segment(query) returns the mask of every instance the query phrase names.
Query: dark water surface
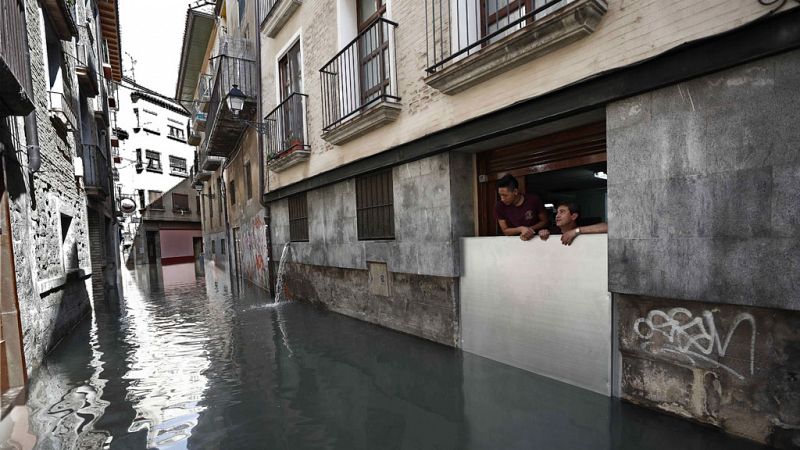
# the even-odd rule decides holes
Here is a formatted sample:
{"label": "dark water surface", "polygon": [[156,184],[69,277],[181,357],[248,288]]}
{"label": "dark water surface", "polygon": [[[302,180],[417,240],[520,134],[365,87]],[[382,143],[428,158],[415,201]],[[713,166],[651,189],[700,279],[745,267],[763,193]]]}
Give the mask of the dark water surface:
{"label": "dark water surface", "polygon": [[[760,447],[690,423],[613,400],[489,360],[298,303],[272,307],[263,291],[245,286],[231,286],[226,274],[207,267],[208,279],[194,279],[192,268],[172,268],[166,273],[146,269],[125,275],[125,299],[116,307],[97,307],[93,318],[86,321],[49,356],[31,384],[27,406],[29,438],[41,449],[103,448],[140,449],[471,449],[755,449]],[[9,441],[0,448],[14,448]]]}

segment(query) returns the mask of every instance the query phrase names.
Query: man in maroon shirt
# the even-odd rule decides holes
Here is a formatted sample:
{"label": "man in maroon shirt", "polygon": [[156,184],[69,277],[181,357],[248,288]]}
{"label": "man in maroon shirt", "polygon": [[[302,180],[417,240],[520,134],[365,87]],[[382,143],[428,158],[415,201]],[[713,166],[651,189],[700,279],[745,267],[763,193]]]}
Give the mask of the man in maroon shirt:
{"label": "man in maroon shirt", "polygon": [[519,235],[522,240],[527,241],[534,237],[538,230],[546,228],[549,222],[547,213],[541,201],[536,195],[519,192],[517,179],[508,173],[497,182],[498,191],[500,202],[495,205],[495,216],[504,235],[509,236]]}

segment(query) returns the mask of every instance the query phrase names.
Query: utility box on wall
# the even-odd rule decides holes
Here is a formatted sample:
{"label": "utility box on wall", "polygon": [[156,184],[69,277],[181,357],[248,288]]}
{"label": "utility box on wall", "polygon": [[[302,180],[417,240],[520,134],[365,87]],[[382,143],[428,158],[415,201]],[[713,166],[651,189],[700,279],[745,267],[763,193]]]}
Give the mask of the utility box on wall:
{"label": "utility box on wall", "polygon": [[391,286],[387,264],[379,262],[367,262],[369,273],[369,290],[370,294],[388,297],[390,296]]}

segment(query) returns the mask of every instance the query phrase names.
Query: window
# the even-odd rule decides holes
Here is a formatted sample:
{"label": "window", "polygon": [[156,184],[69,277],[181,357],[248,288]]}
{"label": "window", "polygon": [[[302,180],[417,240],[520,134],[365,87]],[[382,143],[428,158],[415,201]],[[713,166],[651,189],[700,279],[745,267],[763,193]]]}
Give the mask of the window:
{"label": "window", "polygon": [[201,211],[201,200],[199,195],[198,195],[194,198],[196,198],[196,210],[199,215]]}
{"label": "window", "polygon": [[229,192],[230,200],[232,205],[236,203],[236,191],[235,180],[231,180],[229,184]]}
{"label": "window", "polygon": [[181,141],[185,141],[185,131],[182,129],[178,127],[170,125],[168,125],[168,137],[177,140]]}
{"label": "window", "polygon": [[245,175],[246,191],[247,199],[252,199],[252,180],[251,165],[249,162],[245,164]]}
{"label": "window", "polygon": [[186,159],[177,157],[171,155],[169,156],[170,170],[170,174],[184,177],[188,176],[187,165]]}
{"label": "window", "polygon": [[163,196],[162,198],[163,192],[159,191],[150,190],[148,191],[149,199],[149,206],[151,209],[164,210],[163,200]]}
{"label": "window", "polygon": [[214,254],[216,253],[216,242],[217,241],[213,240],[211,242],[211,253]]}
{"label": "window", "polygon": [[160,158],[160,153],[155,151],[150,150],[146,150],[146,154],[145,154],[147,161],[147,165],[146,170],[152,172],[162,173],[163,171]]}
{"label": "window", "polygon": [[141,189],[138,192],[139,204],[139,208],[142,209],[146,206],[145,199],[145,190]]}
{"label": "window", "polygon": [[146,130],[152,133],[160,134],[160,130],[157,124],[157,113],[154,111],[146,109],[143,109],[142,122],[141,127]]}
{"label": "window", "polygon": [[226,253],[226,240],[227,239],[224,238],[220,239],[220,253],[223,255],[227,254]]}
{"label": "window", "polygon": [[185,194],[173,193],[172,195],[173,211],[178,212],[190,212],[189,205],[189,196]]}
{"label": "window", "polygon": [[211,186],[209,184],[207,196],[208,204],[207,212],[208,210],[209,219],[213,219],[213,215],[212,190]]}
{"label": "window", "polygon": [[222,219],[223,213],[223,209],[224,205],[223,204],[223,194],[222,196],[223,188],[223,182],[222,178],[218,178],[217,181],[217,189],[219,212],[220,220]]}
{"label": "window", "polygon": [[394,218],[393,203],[392,170],[388,170],[360,177],[356,179],[357,226],[359,240],[382,239],[394,239]]}
{"label": "window", "polygon": [[308,232],[308,222],[307,201],[307,197],[305,192],[293,196],[288,198],[290,236],[290,241],[296,242],[299,241],[309,241]]}

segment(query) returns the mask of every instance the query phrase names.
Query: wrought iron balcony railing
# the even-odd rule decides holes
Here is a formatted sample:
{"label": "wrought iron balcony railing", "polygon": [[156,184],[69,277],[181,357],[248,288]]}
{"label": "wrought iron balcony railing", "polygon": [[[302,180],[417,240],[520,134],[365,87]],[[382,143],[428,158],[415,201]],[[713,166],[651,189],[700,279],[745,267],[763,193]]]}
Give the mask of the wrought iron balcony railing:
{"label": "wrought iron balcony railing", "polygon": [[80,43],[76,45],[76,72],[80,86],[88,97],[93,97],[99,94],[98,76],[96,60],[94,53],[94,49],[89,43]]}
{"label": "wrought iron balcony railing", "polygon": [[95,144],[91,144],[83,143],[83,150],[84,178],[84,184],[88,193],[101,193],[103,196],[111,194],[111,181],[109,171],[110,167],[108,157],[102,148]]}
{"label": "wrought iron balcony railing", "polygon": [[433,74],[453,62],[470,55],[516,31],[535,24],[539,20],[572,2],[572,0],[426,0],[426,22],[427,72]]}
{"label": "wrought iron balcony railing", "polygon": [[294,93],[289,96],[265,117],[266,131],[267,159],[277,158],[284,153],[299,150],[308,150],[309,146],[305,140],[306,122],[306,110],[307,94]]}
{"label": "wrought iron balcony railing", "polygon": [[381,18],[364,30],[320,70],[321,78],[323,125],[323,130],[328,131],[336,127],[346,120],[380,102],[399,102],[395,62],[395,46],[394,31],[398,25],[391,21]]}
{"label": "wrought iron balcony railing", "polygon": [[[241,120],[252,120],[256,110],[257,88],[257,75],[255,61],[222,55],[211,59],[216,68],[213,91],[209,103],[206,124],[206,140],[204,144],[206,153],[210,155],[227,156],[234,148],[234,144],[246,127],[246,123]],[[247,97],[242,111],[237,115],[229,109],[226,100],[228,94],[235,84]]]}
{"label": "wrought iron balcony railing", "polygon": [[32,92],[30,72],[27,55],[28,50],[25,14],[25,2],[21,0],[4,0],[0,9],[0,51],[0,71],[10,70],[11,77],[1,77],[5,80],[0,87],[0,95],[4,101],[0,101],[0,114],[26,115],[33,110]]}

